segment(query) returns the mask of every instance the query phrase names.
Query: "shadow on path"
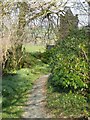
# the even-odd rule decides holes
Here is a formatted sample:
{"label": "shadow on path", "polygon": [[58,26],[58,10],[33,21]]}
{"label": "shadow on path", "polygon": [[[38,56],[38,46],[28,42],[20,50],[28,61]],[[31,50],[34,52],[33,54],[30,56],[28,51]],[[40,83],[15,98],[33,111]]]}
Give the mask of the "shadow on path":
{"label": "shadow on path", "polygon": [[42,78],[37,79],[36,83],[34,85],[29,97],[29,99],[24,109],[25,112],[24,113],[22,116],[22,118],[50,118],[50,115],[48,115],[45,108],[46,102],[45,98],[46,100],[46,90],[45,86],[46,88],[46,83],[48,79],[49,75],[45,75],[41,77]]}

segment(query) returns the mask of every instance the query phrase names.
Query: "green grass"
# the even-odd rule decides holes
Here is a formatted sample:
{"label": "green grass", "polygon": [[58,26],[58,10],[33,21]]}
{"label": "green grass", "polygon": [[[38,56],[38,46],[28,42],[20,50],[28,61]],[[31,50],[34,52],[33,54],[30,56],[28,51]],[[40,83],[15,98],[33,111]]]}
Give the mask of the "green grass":
{"label": "green grass", "polygon": [[63,92],[61,93],[53,91],[53,88],[49,86],[48,88],[47,97],[47,107],[49,111],[47,112],[49,112],[55,116],[55,118],[57,118],[61,117],[61,118],[65,117],[70,118],[68,117],[73,117],[77,118],[83,116],[81,117],[85,116],[88,117],[86,116],[90,116],[90,109],[89,104],[90,106],[90,101],[87,101],[87,98],[80,94],[70,92],[68,93]]}
{"label": "green grass", "polygon": [[13,118],[20,117],[21,113],[22,115],[23,110],[24,109],[22,109],[25,103],[26,100],[27,102],[28,94],[28,90],[29,92],[32,88],[33,84],[37,78],[38,78],[42,75],[47,74],[48,71],[46,71],[47,69],[47,65],[44,64],[43,66],[38,65],[31,69],[27,68],[24,68],[14,72],[14,73],[7,75],[3,77],[3,115],[2,113],[3,118]]}
{"label": "green grass", "polygon": [[26,69],[22,69],[13,74],[4,76],[3,79],[3,115],[2,113],[3,118],[13,118],[18,116],[19,117],[22,111],[22,109],[21,109],[23,104],[25,104],[22,102],[26,101],[26,95],[27,91],[31,89],[33,84],[33,80],[39,77],[38,76],[36,73],[36,76],[33,75],[31,71],[31,70],[24,68]]}
{"label": "green grass", "polygon": [[43,46],[33,45],[27,44],[22,46],[25,47],[27,53],[28,52],[44,52],[45,51],[45,47]]}
{"label": "green grass", "polygon": [[[33,46],[31,47],[33,48],[28,48],[30,47],[28,45],[26,52],[30,52],[25,54],[24,59],[24,64],[25,62],[24,68],[22,68],[19,70],[8,72],[9,73],[3,76],[2,85],[3,101],[3,107],[2,105],[3,110],[2,117],[5,118],[20,118],[20,117],[23,112],[23,108],[25,105],[25,103],[28,99],[28,94],[30,93],[30,89],[31,90],[36,79],[45,74],[48,74],[49,70],[48,72],[49,68],[48,70],[48,65],[43,63],[39,58],[35,57],[36,55],[37,57],[37,53],[34,52],[38,51],[41,47],[42,48],[44,47],[36,46],[37,47]],[[32,51],[35,55],[31,54]]]}

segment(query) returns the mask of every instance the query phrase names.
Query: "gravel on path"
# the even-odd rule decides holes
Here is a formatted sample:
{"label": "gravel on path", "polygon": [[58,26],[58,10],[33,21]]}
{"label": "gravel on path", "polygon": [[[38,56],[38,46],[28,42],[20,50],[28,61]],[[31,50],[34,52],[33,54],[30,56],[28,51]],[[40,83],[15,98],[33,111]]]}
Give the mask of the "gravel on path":
{"label": "gravel on path", "polygon": [[25,107],[24,110],[25,111],[22,116],[24,118],[50,118],[50,116],[51,115],[47,114],[45,106],[46,104],[46,99],[45,101],[46,97],[46,83],[48,79],[49,75],[45,75],[36,80],[35,84],[34,85],[30,94],[28,102],[27,102]]}

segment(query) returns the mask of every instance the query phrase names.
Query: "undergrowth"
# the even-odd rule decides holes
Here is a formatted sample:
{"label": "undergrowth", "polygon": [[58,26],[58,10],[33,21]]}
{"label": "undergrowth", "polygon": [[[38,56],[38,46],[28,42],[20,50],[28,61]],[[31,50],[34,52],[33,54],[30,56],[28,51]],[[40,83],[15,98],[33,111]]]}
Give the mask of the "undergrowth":
{"label": "undergrowth", "polygon": [[28,94],[29,94],[36,79],[40,77],[40,76],[48,73],[48,65],[43,63],[39,57],[38,58],[35,56],[38,56],[38,53],[27,53],[27,52],[23,54],[23,58],[21,62],[20,61],[20,66],[22,67],[18,67],[20,68],[15,70],[13,69],[8,70],[8,67],[7,69],[6,67],[7,71],[6,69],[7,72],[3,74],[2,81],[2,96],[3,94],[2,102],[3,100],[2,105],[2,118],[20,118],[20,117],[23,112],[23,108],[25,105],[25,103],[28,99]]}
{"label": "undergrowth", "polygon": [[63,40],[59,40],[54,48],[47,52],[51,55],[50,56],[49,58],[51,70],[51,74],[48,81],[48,85],[47,102],[47,107],[48,107],[50,112],[54,114],[56,117],[65,116],[67,117],[74,116],[78,117],[83,116],[90,116],[90,79],[88,75],[89,70],[88,57],[88,37],[85,31],[83,30],[75,30],[71,32],[72,33]]}

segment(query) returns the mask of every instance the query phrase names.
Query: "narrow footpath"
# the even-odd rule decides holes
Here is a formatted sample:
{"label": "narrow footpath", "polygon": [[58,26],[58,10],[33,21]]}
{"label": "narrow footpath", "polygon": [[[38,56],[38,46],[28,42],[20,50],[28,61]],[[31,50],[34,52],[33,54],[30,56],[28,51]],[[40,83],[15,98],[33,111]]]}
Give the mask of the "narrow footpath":
{"label": "narrow footpath", "polygon": [[24,110],[25,111],[23,115],[22,114],[22,118],[50,118],[50,116],[51,115],[47,114],[45,106],[46,104],[46,83],[48,79],[49,75],[45,75],[41,77],[42,78],[37,79],[30,94],[28,102],[27,102],[25,107]]}

